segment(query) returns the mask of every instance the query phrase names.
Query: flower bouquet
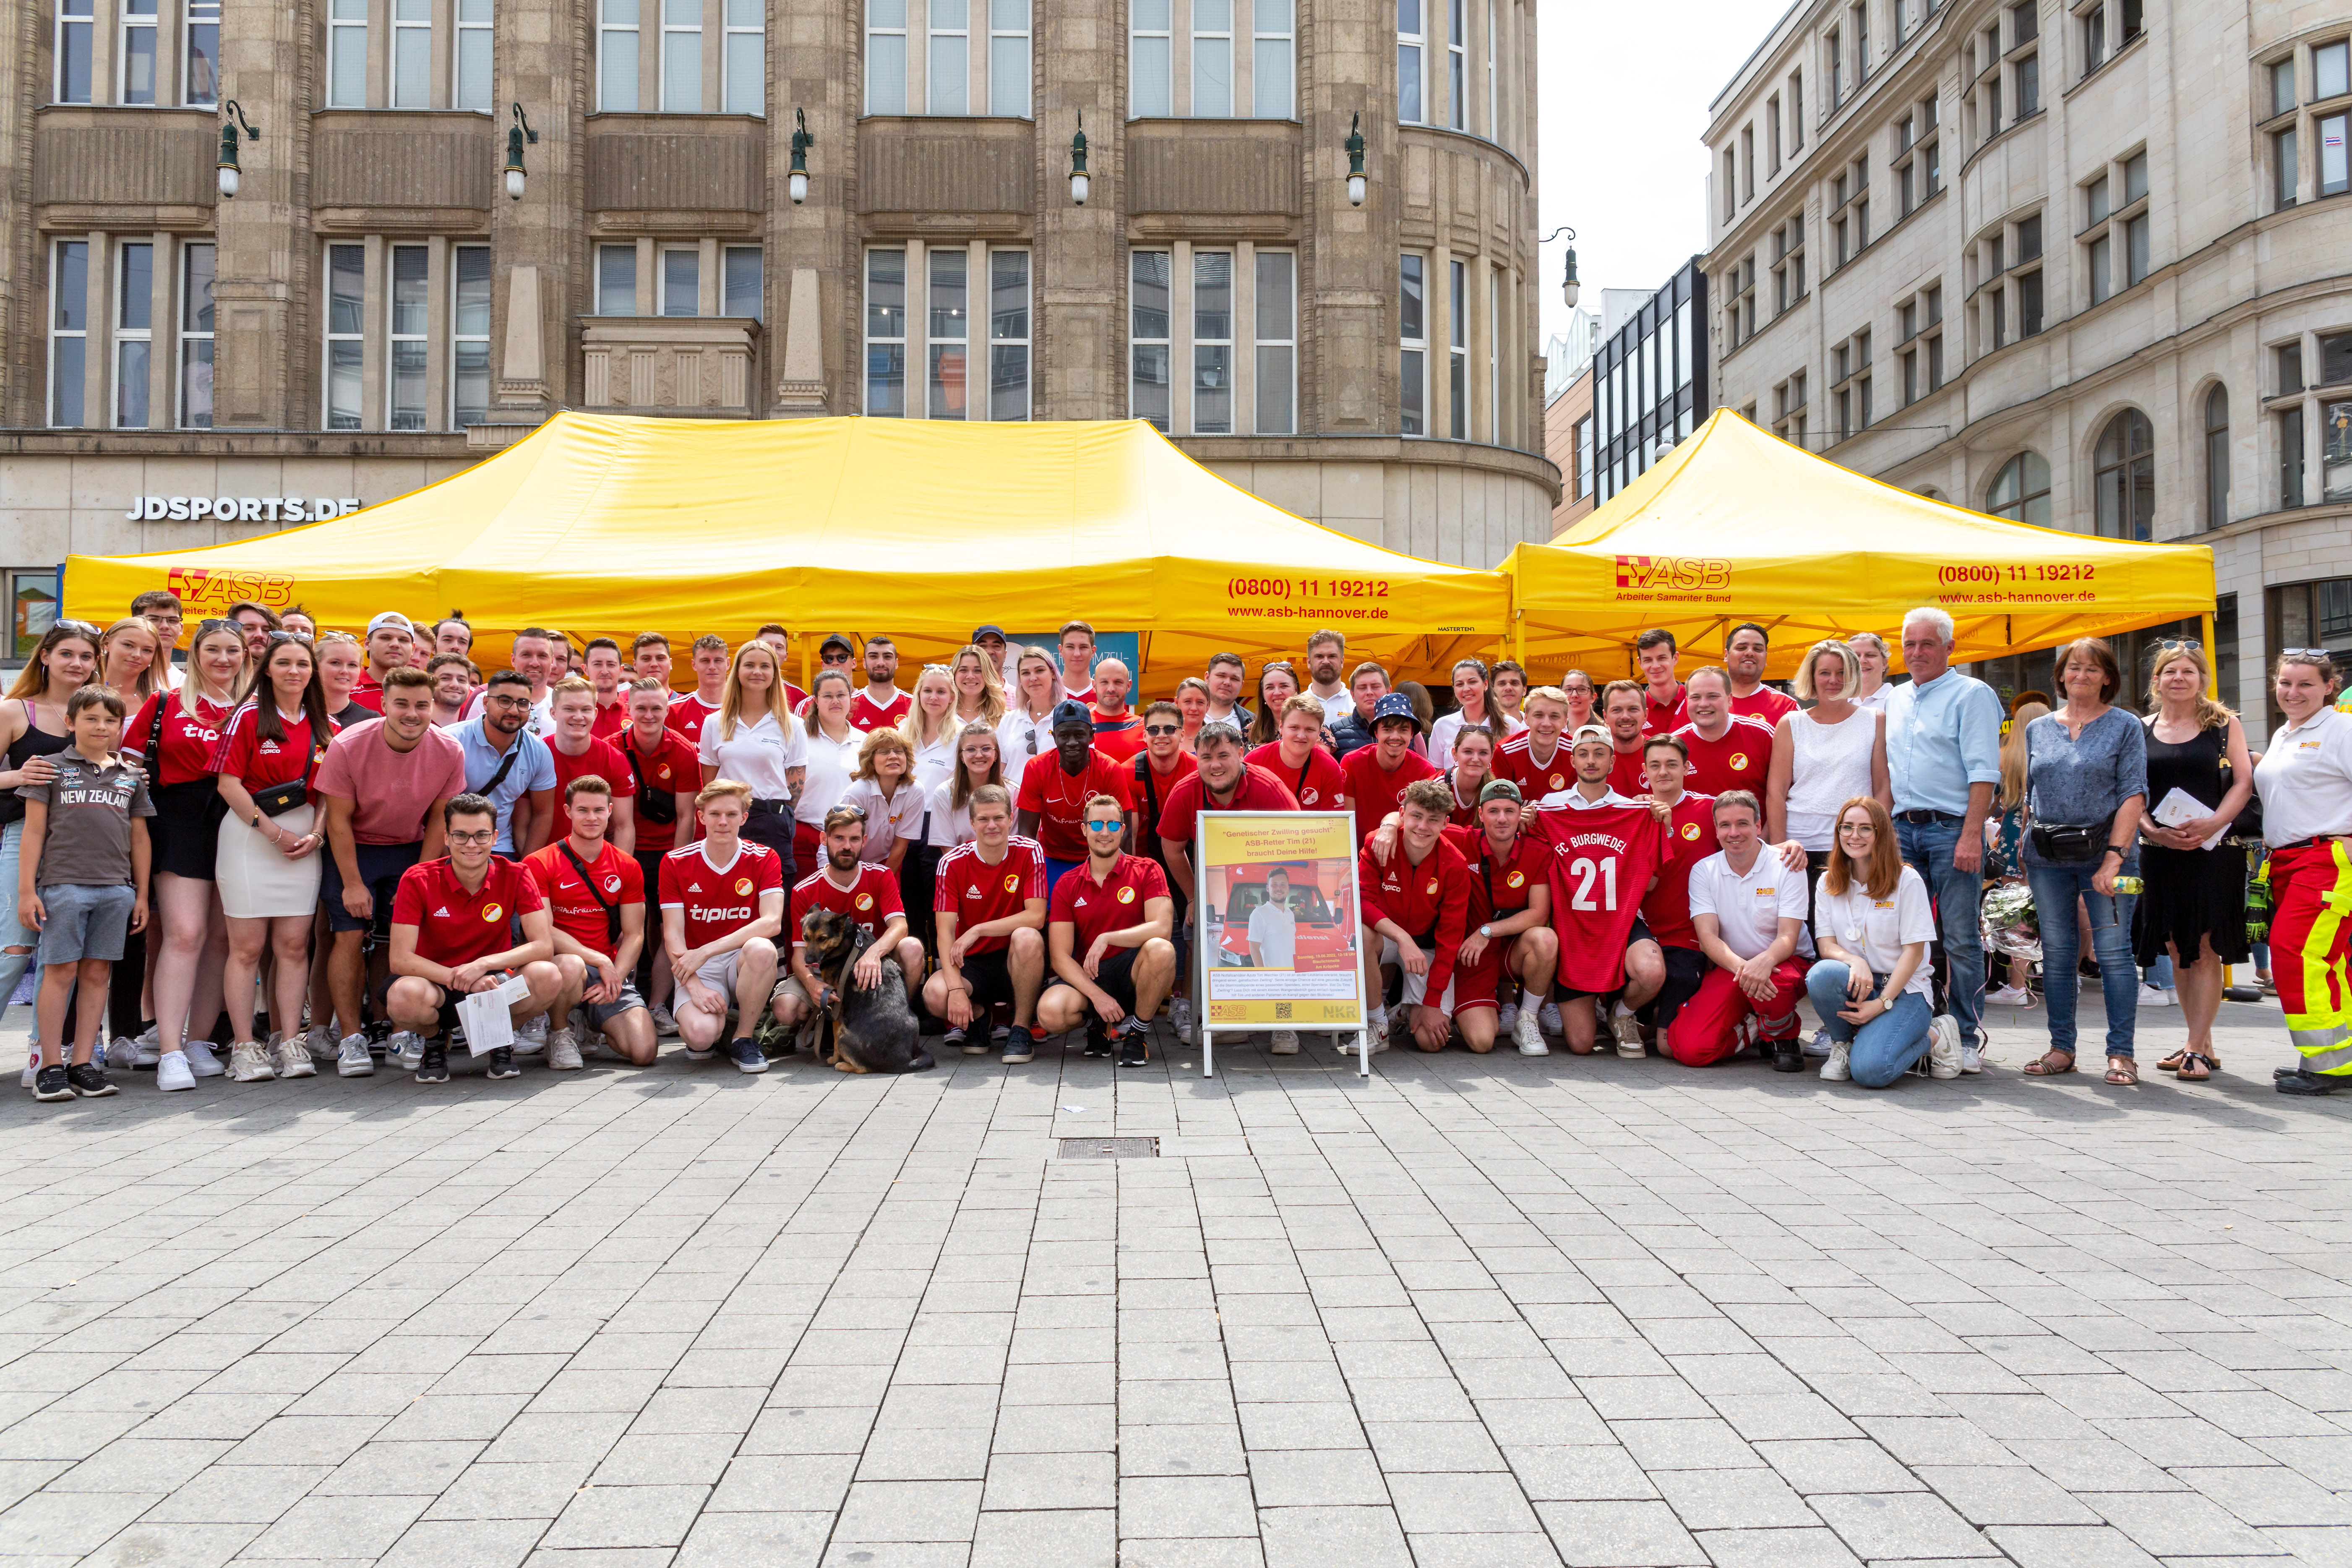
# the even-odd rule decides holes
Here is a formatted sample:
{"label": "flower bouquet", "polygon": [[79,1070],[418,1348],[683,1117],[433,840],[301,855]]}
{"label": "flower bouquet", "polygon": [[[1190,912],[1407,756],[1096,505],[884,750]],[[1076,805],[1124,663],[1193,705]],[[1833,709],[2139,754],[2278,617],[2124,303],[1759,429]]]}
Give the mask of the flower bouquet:
{"label": "flower bouquet", "polygon": [[2042,957],[2037,916],[2031,889],[2022,879],[1998,883],[1984,894],[1980,908],[1984,941],[1988,950],[2037,963]]}

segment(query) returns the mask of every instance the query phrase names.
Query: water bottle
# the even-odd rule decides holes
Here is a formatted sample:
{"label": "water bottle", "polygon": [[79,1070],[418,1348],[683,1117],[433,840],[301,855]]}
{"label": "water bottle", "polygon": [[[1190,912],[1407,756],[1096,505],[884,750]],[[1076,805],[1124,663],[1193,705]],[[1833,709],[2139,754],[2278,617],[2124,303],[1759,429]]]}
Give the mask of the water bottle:
{"label": "water bottle", "polygon": [[2145,889],[2143,879],[2136,875],[2126,874],[2116,877],[2113,885],[2114,894],[2118,896],[2141,894]]}

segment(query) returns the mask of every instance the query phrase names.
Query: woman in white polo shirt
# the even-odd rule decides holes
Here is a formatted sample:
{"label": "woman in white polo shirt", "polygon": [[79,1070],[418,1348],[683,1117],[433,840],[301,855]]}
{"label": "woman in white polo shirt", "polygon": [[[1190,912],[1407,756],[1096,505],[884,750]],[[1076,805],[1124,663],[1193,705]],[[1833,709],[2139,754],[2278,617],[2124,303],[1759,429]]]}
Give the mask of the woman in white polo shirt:
{"label": "woman in white polo shirt", "polygon": [[753,794],[739,837],[774,850],[781,858],[787,885],[795,878],[795,799],[803,794],[809,750],[800,724],[793,719],[774,650],[769,643],[753,638],[737,649],[717,712],[702,724],[698,749],[704,786],[722,777],[746,784]]}
{"label": "woman in white polo shirt", "polygon": [[2300,1063],[2274,1073],[2274,1089],[2293,1096],[2327,1095],[2352,1085],[2352,1009],[2332,999],[2352,997],[2347,969],[2348,923],[2343,910],[2352,897],[2352,718],[2328,702],[2336,669],[2329,655],[2319,649],[2288,649],[2273,669],[2273,696],[2288,723],[2273,733],[2254,773],[2269,853],[2268,879],[2273,908],[2269,934],[2277,993]]}
{"label": "woman in white polo shirt", "polygon": [[1022,771],[1030,758],[1054,752],[1050,716],[1061,698],[1060,672],[1052,657],[1043,649],[1030,647],[1020,653],[1017,667],[1018,692],[997,727],[1006,788],[1017,791]]}
{"label": "woman in white polo shirt", "polygon": [[823,868],[822,826],[824,816],[843,799],[856,768],[859,749],[866,737],[847,721],[853,693],[850,676],[844,668],[820,669],[814,680],[809,709],[804,721],[806,774],[796,802],[795,847],[799,865],[816,869]]}
{"label": "woman in white polo shirt", "polygon": [[[1927,887],[1917,871],[1903,862],[1888,811],[1874,796],[1855,795],[1838,811],[1825,868],[1812,895],[1813,935],[1820,959],[1807,973],[1806,988],[1830,1042],[1829,1058],[1819,1072],[1822,1079],[1884,1089],[1897,1080],[1927,1051],[1934,1037],[1928,944],[1937,934]],[[1947,1059],[1931,1064],[1932,1076],[1951,1079],[1960,1071],[1956,1046]]]}

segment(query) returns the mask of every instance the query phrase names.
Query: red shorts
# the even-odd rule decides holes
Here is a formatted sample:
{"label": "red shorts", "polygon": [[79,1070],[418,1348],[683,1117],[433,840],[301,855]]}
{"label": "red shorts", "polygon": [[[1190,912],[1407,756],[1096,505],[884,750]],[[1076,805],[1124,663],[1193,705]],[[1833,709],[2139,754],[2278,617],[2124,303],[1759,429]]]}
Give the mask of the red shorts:
{"label": "red shorts", "polygon": [[1450,993],[1454,1002],[1454,1014],[1478,1007],[1497,1008],[1499,993],[1507,972],[1517,974],[1518,935],[1490,942],[1475,963],[1457,963]]}

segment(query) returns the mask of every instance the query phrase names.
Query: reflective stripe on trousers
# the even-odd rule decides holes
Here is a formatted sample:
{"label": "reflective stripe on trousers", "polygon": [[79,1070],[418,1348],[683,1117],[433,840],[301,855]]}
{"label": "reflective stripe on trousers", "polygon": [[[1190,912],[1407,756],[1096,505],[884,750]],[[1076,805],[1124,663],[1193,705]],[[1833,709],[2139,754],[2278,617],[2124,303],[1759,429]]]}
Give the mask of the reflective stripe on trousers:
{"label": "reflective stripe on trousers", "polygon": [[2273,853],[2269,876],[2275,906],[2269,936],[2273,953],[2273,970],[2290,1034],[2308,1073],[2352,1077],[2352,980],[2347,980],[2347,942],[2352,940],[2352,858],[2340,841]]}

